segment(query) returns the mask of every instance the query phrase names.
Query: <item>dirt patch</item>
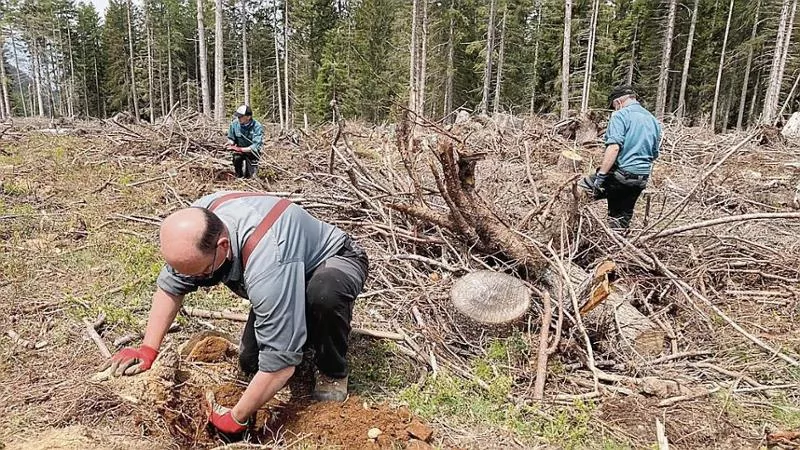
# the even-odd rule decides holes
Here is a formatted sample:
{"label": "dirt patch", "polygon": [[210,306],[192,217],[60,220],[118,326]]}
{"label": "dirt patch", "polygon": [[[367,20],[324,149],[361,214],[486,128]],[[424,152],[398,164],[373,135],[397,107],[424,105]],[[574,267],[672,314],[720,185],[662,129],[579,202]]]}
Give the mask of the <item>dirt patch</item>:
{"label": "dirt patch", "polygon": [[221,336],[210,336],[201,340],[191,351],[187,359],[191,361],[212,363],[217,362],[221,362],[225,360],[235,352],[231,348],[231,342]]}
{"label": "dirt patch", "polygon": [[[311,372],[304,364],[296,372],[287,389],[283,391],[266,406],[257,412],[248,431],[243,437],[247,442],[263,444],[302,442],[313,446],[328,447],[389,449],[400,448],[430,448],[426,442],[434,438],[433,429],[418,419],[405,407],[396,407],[386,404],[373,404],[357,396],[352,396],[344,403],[312,401],[310,397]],[[235,373],[235,359],[231,354],[230,341],[217,335],[199,338],[191,349],[184,349],[184,359],[195,363],[203,361],[202,369],[191,363],[181,364],[179,373],[184,382],[172,384],[169,401],[160,409],[170,433],[180,445],[201,448],[217,446],[221,440],[226,442],[230,437],[218,435],[207,423],[205,396],[206,391],[212,391],[218,403],[226,407],[234,407],[247,387],[245,382],[214,382],[221,379],[230,379]],[[371,430],[377,436],[371,439],[368,434]]]}

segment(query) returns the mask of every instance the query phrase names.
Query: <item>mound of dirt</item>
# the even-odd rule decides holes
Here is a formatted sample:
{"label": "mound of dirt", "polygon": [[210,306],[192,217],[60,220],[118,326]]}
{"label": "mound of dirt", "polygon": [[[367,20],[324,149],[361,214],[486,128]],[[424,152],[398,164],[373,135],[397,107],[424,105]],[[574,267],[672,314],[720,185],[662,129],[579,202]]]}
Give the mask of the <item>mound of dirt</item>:
{"label": "mound of dirt", "polygon": [[[332,447],[376,449],[412,448],[417,449],[431,448],[427,442],[433,438],[433,429],[416,418],[407,408],[382,404],[372,405],[357,396],[352,396],[345,403],[328,402],[322,403],[311,400],[310,393],[313,382],[310,367],[303,365],[296,371],[287,388],[258,412],[243,439],[251,443],[264,444],[302,442],[313,447]],[[164,420],[173,439],[179,447],[209,448],[218,446],[227,437],[218,435],[208,424],[205,404],[206,392],[213,392],[217,403],[227,407],[234,407],[248,384],[237,380],[236,348],[228,338],[210,332],[193,336],[178,352],[166,348],[151,370],[135,377],[115,378],[106,381],[120,388],[114,390],[130,401],[153,406]],[[160,395],[145,394],[157,387]],[[138,385],[138,389],[125,389],[123,385]]]}

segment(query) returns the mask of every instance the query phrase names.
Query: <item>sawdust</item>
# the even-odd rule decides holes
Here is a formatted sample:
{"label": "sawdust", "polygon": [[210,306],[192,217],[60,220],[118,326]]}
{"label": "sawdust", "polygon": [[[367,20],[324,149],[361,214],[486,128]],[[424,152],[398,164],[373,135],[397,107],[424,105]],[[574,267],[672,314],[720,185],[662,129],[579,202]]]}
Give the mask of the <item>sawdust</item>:
{"label": "sawdust", "polygon": [[191,351],[187,359],[191,361],[213,363],[223,361],[232,354],[231,343],[227,340],[218,336],[209,336],[200,341]]}

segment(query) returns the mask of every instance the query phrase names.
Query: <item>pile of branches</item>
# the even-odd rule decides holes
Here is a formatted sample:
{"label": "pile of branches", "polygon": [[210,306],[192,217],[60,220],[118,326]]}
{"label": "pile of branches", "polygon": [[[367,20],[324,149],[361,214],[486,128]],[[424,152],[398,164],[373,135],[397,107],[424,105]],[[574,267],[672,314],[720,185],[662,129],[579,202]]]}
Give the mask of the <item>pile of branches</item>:
{"label": "pile of branches", "polygon": [[[800,215],[791,205],[798,179],[795,148],[777,143],[759,148],[759,132],[722,137],[678,127],[669,128],[653,180],[640,202],[637,227],[625,234],[607,227],[603,203],[592,203],[575,187],[575,180],[595,166],[602,152],[600,142],[589,138],[580,149],[573,135],[562,136],[564,127],[533,119],[519,127],[491,119],[473,120],[449,128],[408,116],[396,127],[374,127],[365,141],[358,128],[335,123],[315,143],[317,152],[308,151],[314,185],[302,195],[309,200],[319,188],[315,204],[337,204],[335,223],[353,229],[375,256],[373,290],[364,295],[377,309],[372,327],[388,326],[404,338],[398,348],[436,372],[442,365],[488,389],[488,383],[464,368],[483,351],[479,343],[508,329],[478,325],[455,313],[446,298],[449,281],[480,268],[505,272],[526,280],[538,299],[526,323],[532,345],[539,341],[539,351],[516,369],[519,382],[536,372],[537,390],[520,382],[511,397],[517,401],[543,398],[565,402],[612,393],[657,396],[662,406],[708,395],[722,388],[753,395],[796,387],[781,381],[779,373],[748,368],[727,351],[732,348],[751,354],[765,365],[800,366],[797,355],[764,337],[771,330],[738,316],[729,301],[754,302],[762,311],[791,309],[799,278],[797,238]],[[546,358],[555,354],[573,371],[544,388]],[[591,313],[582,314],[598,280],[607,286]],[[780,201],[770,204],[754,199],[768,185]],[[563,160],[565,150],[583,155],[579,162]],[[611,273],[597,273],[600,266],[607,260],[613,260]],[[370,159],[359,156],[366,147],[379,148]],[[337,164],[325,160],[321,146],[328,147]]]}

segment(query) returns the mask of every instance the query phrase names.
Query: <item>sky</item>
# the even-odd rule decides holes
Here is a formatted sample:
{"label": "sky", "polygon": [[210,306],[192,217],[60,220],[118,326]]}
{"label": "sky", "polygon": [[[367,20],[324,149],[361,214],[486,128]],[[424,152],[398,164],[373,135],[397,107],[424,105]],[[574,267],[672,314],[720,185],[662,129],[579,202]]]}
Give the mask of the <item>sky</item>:
{"label": "sky", "polygon": [[101,16],[104,16],[105,10],[108,5],[108,0],[83,0],[93,4]]}

